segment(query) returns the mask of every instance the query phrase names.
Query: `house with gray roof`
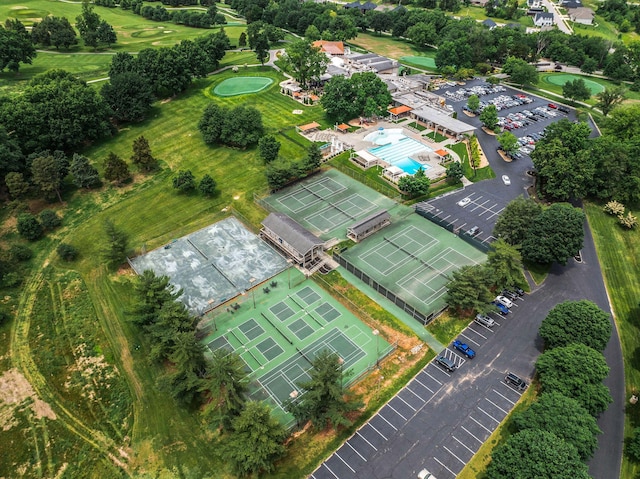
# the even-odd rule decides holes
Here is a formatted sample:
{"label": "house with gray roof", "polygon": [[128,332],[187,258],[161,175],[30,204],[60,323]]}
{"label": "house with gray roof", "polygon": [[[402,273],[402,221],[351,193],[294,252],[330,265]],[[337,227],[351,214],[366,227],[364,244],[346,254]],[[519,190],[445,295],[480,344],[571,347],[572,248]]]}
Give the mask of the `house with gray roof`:
{"label": "house with gray roof", "polygon": [[382,229],[390,224],[390,216],[387,210],[381,210],[355,223],[347,228],[347,237],[356,242],[361,241],[372,234]]}
{"label": "house with gray roof", "polygon": [[482,24],[492,30],[497,27],[497,23],[491,19],[488,18],[483,21]]}
{"label": "house with gray roof", "polygon": [[554,14],[550,12],[541,12],[536,14],[534,18],[534,23],[537,27],[554,26]]}
{"label": "house with gray roof", "polygon": [[305,268],[310,268],[324,259],[324,241],[319,238],[309,231],[286,214],[282,213],[271,213],[262,222],[263,227],[260,232],[260,236],[281,251],[288,257],[294,260],[298,264]]}

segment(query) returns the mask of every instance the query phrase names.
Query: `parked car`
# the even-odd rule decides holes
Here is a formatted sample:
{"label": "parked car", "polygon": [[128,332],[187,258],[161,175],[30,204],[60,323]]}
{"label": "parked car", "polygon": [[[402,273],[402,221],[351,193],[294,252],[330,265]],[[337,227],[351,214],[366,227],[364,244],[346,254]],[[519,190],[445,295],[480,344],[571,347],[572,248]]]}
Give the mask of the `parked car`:
{"label": "parked car", "polygon": [[453,343],[453,347],[462,353],[468,358],[470,359],[474,358],[476,354],[474,350],[465,343],[462,342],[456,339]]}
{"label": "parked car", "polygon": [[457,205],[462,207],[465,206],[471,202],[471,198],[467,197],[462,199],[457,203]]}
{"label": "parked car", "polygon": [[519,296],[516,292],[509,290],[505,290],[507,289],[503,290],[502,289],[501,295],[507,298],[511,301],[516,301],[519,297]]}
{"label": "parked car", "polygon": [[558,106],[553,103],[549,103],[548,106],[549,108],[554,109],[558,109]]}
{"label": "parked car", "polygon": [[495,301],[502,304],[508,308],[510,308],[513,306],[513,302],[505,296],[500,295],[495,298]]}
{"label": "parked car", "polygon": [[477,235],[479,231],[479,227],[477,226],[473,226],[473,227],[469,229],[466,233],[467,235],[472,236]]}
{"label": "parked car", "polygon": [[510,179],[508,175],[502,175],[502,180],[505,185],[507,185],[507,186],[511,184]]}
{"label": "parked car", "polygon": [[450,372],[453,372],[457,367],[453,360],[450,359],[442,355],[436,358],[436,363],[443,367],[445,369]]}
{"label": "parked car", "polygon": [[418,474],[418,479],[435,479],[437,478],[426,469],[422,469]]}
{"label": "parked car", "polygon": [[481,325],[486,327],[491,328],[495,325],[495,321],[491,318],[488,316],[481,314],[477,314],[474,320],[477,323]]}
{"label": "parked car", "polygon": [[507,307],[500,303],[496,301],[493,301],[491,304],[497,307],[499,314],[506,316],[510,311]]}
{"label": "parked car", "polygon": [[558,106],[558,111],[563,112],[563,113],[567,114],[571,111],[566,107],[562,106]]}
{"label": "parked car", "polygon": [[513,373],[509,372],[505,377],[504,382],[514,387],[518,390],[523,391],[528,387],[528,383]]}

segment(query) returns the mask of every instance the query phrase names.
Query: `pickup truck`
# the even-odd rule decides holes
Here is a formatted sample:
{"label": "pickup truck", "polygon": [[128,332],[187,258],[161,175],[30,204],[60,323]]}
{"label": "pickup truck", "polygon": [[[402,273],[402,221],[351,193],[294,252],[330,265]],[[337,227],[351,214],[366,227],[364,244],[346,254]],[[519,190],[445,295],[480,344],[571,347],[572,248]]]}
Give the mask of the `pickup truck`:
{"label": "pickup truck", "polygon": [[456,339],[453,343],[453,347],[464,354],[467,358],[471,359],[475,357],[476,354],[475,351],[466,344]]}

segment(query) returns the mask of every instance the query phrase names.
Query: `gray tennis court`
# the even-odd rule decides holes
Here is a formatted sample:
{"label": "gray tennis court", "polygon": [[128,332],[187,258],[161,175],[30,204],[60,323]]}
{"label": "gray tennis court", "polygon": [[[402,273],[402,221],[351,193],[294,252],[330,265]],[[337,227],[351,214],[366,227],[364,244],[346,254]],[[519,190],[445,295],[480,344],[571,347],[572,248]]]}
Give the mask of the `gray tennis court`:
{"label": "gray tennis court", "polygon": [[235,217],[231,217],[176,240],[162,247],[130,260],[131,265],[138,274],[150,269],[157,275],[167,275],[176,289],[183,289],[184,293],[179,299],[187,306],[191,313],[199,315],[230,299],[285,270],[288,265],[285,259],[274,249],[247,229]]}

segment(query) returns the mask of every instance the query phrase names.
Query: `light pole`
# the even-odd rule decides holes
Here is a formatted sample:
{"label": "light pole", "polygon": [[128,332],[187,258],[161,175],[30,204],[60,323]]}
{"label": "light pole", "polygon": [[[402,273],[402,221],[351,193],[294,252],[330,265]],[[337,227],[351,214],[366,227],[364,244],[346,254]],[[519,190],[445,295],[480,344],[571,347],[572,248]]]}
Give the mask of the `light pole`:
{"label": "light pole", "polygon": [[255,296],[255,292],[253,288],[253,284],[256,280],[257,279],[253,277],[249,279],[251,291],[252,293],[253,306],[255,310],[256,309]]}
{"label": "light pole", "polygon": [[288,286],[290,290],[291,288],[291,281],[290,277],[293,260],[291,259],[287,259],[288,266],[287,270],[288,272]]}
{"label": "light pole", "polygon": [[376,336],[376,368],[380,369],[379,368],[379,338],[380,332],[378,329],[374,329],[372,332],[373,335]]}

